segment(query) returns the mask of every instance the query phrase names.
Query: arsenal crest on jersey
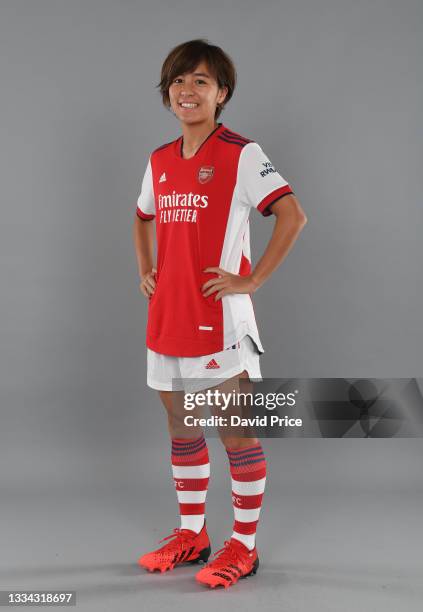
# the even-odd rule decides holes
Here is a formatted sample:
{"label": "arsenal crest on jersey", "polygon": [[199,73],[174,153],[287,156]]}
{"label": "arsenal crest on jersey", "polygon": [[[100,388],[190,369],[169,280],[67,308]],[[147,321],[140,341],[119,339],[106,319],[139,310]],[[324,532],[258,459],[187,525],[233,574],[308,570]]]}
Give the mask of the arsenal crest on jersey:
{"label": "arsenal crest on jersey", "polygon": [[202,184],[209,182],[212,178],[214,174],[214,167],[212,166],[203,166],[199,168],[198,177],[198,181]]}

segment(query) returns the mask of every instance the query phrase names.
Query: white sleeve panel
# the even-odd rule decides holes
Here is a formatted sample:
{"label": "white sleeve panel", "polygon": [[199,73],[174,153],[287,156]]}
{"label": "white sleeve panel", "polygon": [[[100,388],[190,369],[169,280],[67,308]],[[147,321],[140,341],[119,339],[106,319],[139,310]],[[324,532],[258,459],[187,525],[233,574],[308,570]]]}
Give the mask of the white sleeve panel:
{"label": "white sleeve panel", "polygon": [[137,201],[137,214],[143,219],[148,220],[154,218],[155,214],[155,203],[151,162],[151,158],[150,158],[144,175],[140,194]]}
{"label": "white sleeve panel", "polygon": [[284,195],[293,192],[289,184],[275,169],[273,165],[257,143],[251,142],[244,146],[241,152],[238,164],[237,184],[236,187],[239,200],[246,205],[258,209],[265,217],[271,214],[270,206],[278,199]]}

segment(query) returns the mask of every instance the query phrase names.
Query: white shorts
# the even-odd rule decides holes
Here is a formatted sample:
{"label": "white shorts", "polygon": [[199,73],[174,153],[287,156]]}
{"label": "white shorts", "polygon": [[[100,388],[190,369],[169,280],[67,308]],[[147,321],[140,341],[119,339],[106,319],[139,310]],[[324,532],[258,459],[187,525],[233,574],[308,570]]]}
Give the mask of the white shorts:
{"label": "white shorts", "polygon": [[[257,382],[262,381],[259,358],[260,356],[255,343],[247,334],[243,339],[231,347],[219,352],[203,356],[193,357],[179,357],[160,354],[147,348],[147,385],[153,389],[165,391],[189,391],[194,392],[203,390],[213,386],[213,380],[218,379],[217,385],[221,381],[226,380],[246,370],[249,375],[250,380]],[[188,382],[184,379],[193,379]]]}

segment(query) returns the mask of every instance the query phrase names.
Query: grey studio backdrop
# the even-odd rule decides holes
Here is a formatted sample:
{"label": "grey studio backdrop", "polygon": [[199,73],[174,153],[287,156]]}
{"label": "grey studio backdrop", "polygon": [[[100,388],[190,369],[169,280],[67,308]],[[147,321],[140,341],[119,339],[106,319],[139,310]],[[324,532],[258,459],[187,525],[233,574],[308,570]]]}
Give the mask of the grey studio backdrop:
{"label": "grey studio backdrop", "polygon": [[[288,259],[253,297],[265,353],[261,365],[266,377],[417,377],[422,375],[423,351],[421,260],[422,256],[422,3],[417,1],[285,1],[179,2],[2,0],[0,26],[2,220],[1,225],[1,420],[0,429],[1,543],[0,588],[76,588],[79,609],[139,609],[141,597],[151,610],[169,604],[173,609],[215,606],[192,581],[192,570],[155,580],[136,569],[135,560],[178,525],[176,497],[170,475],[170,453],[165,414],[156,393],[145,386],[145,300],[139,292],[131,226],[143,173],[151,149],[180,135],[176,119],[162,107],[156,87],[164,55],[178,42],[201,36],[225,48],[237,64],[239,85],[221,120],[231,129],[258,141],[282,175],[291,183],[309,221]],[[270,472],[259,529],[262,572],[234,588],[237,604],[249,606],[260,596],[262,608],[342,610],[418,610],[422,536],[417,510],[422,499],[421,440],[275,440],[263,440]],[[212,474],[207,506],[214,551],[231,534],[232,516],[227,460],[217,439],[209,440]],[[251,211],[253,260],[257,262],[271,233],[273,220]]]}

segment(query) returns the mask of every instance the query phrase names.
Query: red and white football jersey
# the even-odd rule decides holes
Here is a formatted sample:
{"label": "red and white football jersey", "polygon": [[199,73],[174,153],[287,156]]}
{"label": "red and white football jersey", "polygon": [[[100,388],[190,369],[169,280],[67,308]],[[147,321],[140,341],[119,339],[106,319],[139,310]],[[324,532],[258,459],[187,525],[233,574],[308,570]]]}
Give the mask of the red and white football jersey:
{"label": "red and white football jersey", "polygon": [[156,219],[157,255],[156,289],[149,302],[146,344],[153,351],[164,354],[183,357],[201,356],[220,351],[234,344],[248,334],[255,342],[260,353],[264,352],[259,336],[250,294],[230,294],[215,302],[215,293],[205,298],[200,288],[208,279],[217,277],[215,273],[204,273],[206,267],[218,267],[235,274],[246,275],[251,272],[249,218],[250,208],[257,208],[265,217],[271,214],[269,207],[282,196],[293,192],[289,184],[277,171],[257,143],[231,131],[221,123],[217,125],[192,158],[182,158],[183,137],[161,146],[150,155],[137,204],[137,214],[143,219]]}

